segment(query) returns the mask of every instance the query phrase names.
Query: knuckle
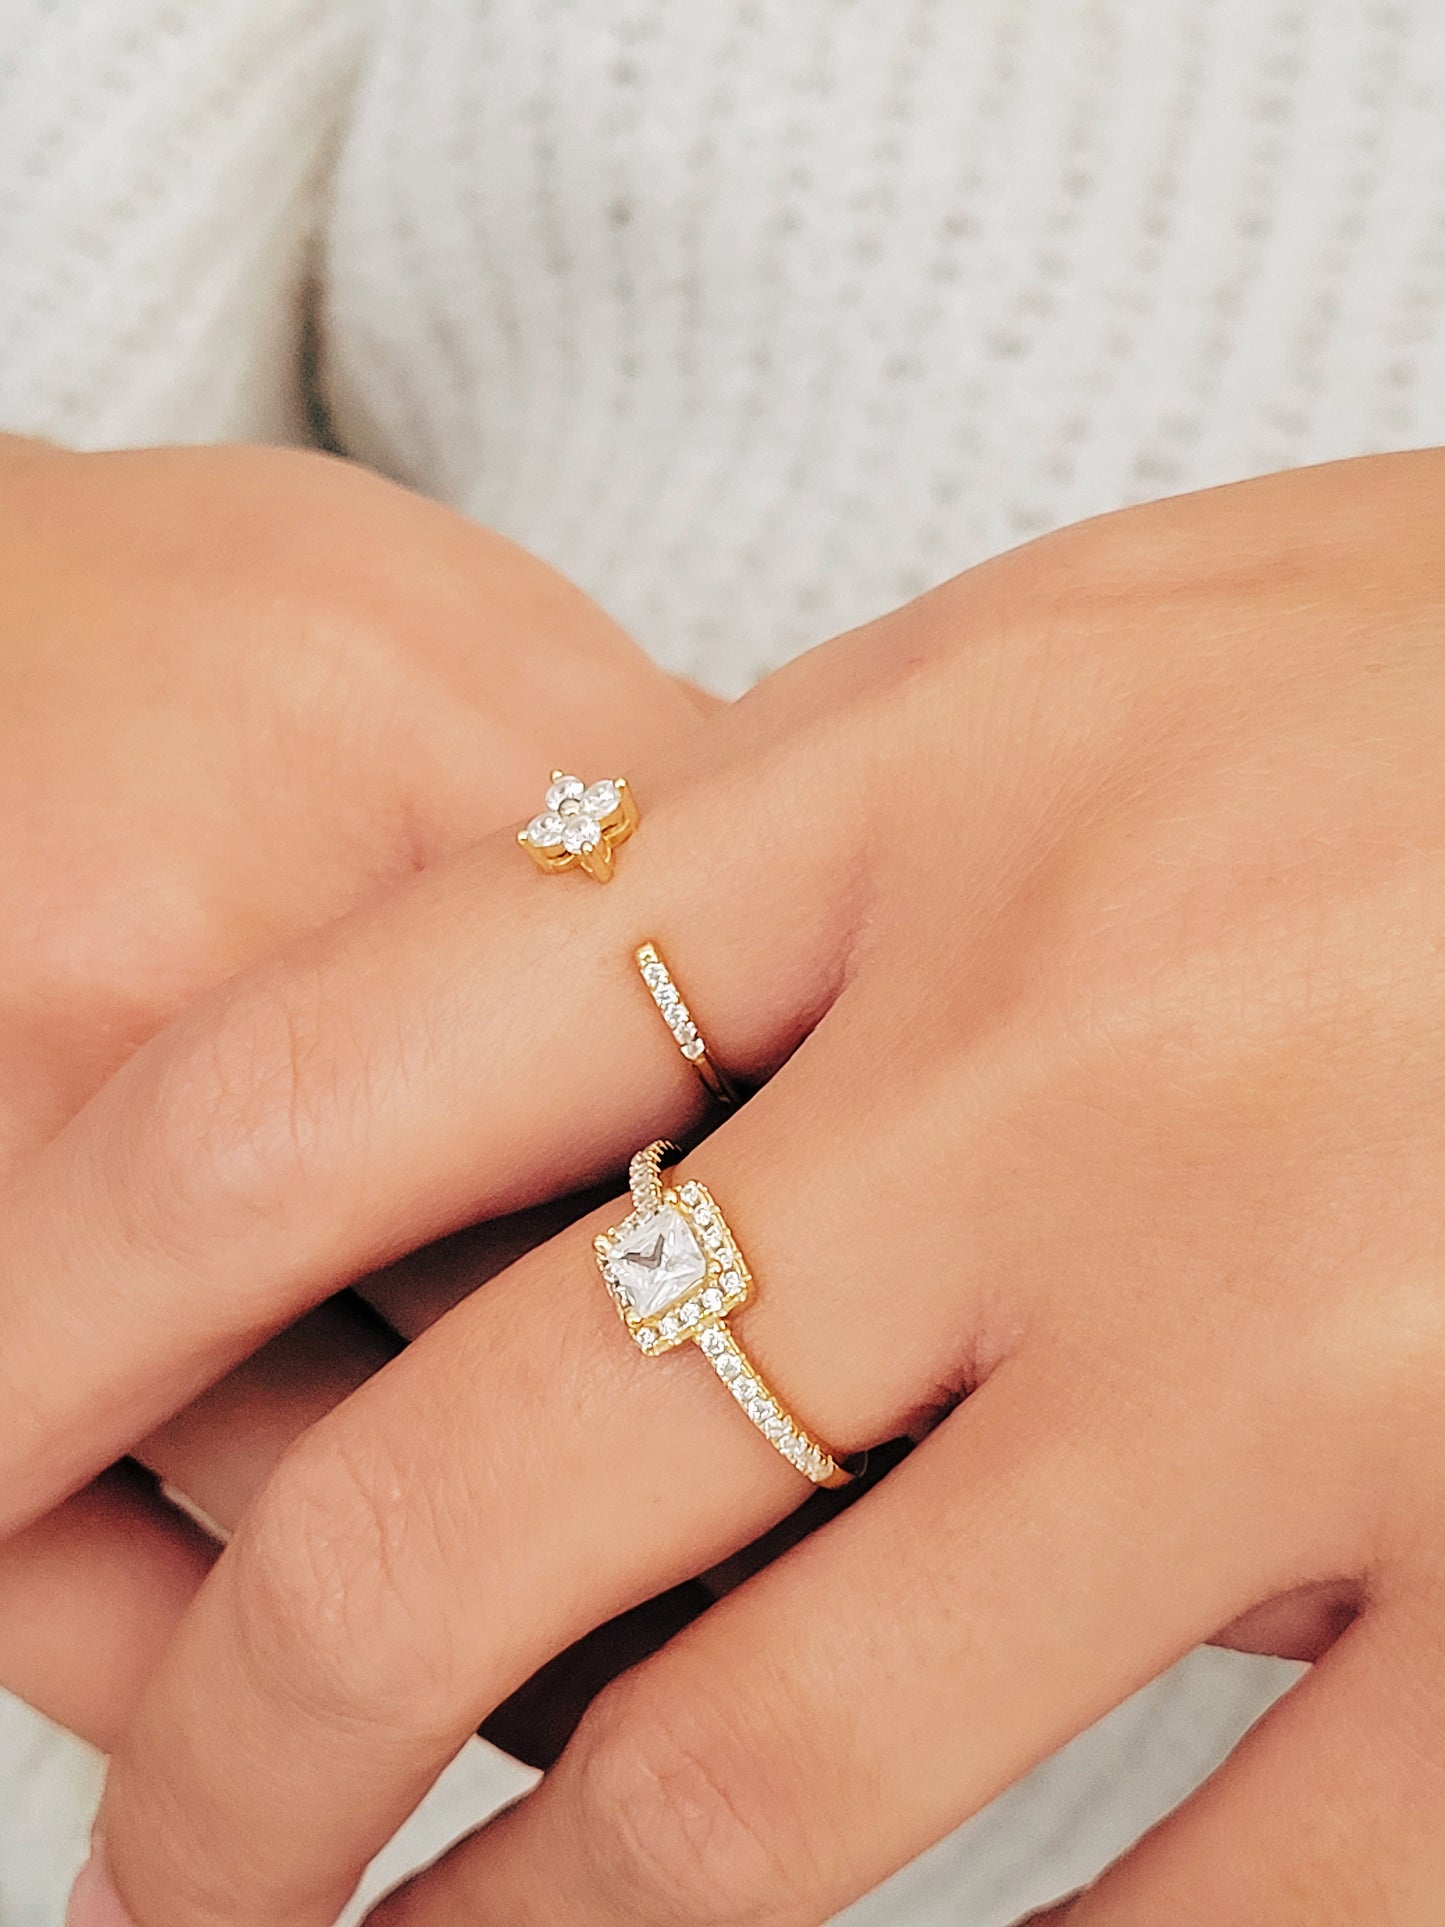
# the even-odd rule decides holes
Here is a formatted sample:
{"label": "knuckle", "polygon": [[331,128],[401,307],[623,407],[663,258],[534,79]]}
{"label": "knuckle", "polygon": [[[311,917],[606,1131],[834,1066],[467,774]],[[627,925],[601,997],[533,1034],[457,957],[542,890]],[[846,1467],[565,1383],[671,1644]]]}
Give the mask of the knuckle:
{"label": "knuckle", "polygon": [[426,1544],[415,1529],[419,1509],[386,1445],[374,1438],[354,1438],[345,1424],[318,1425],[282,1458],[231,1548],[230,1600],[238,1648],[269,1692],[289,1691],[304,1716],[332,1723],[405,1728],[407,1733],[449,1737],[469,1699],[462,1666],[447,1635],[444,1595]]}
{"label": "knuckle", "polygon": [[280,1218],[334,1147],[335,1129],[344,1115],[324,991],[318,973],[293,960],[255,973],[242,990],[222,994],[147,1050],[154,1050],[144,1131],[135,1135],[136,1148],[156,1174],[156,1188],[164,1213],[177,1226],[192,1225],[212,1238],[218,1221]]}
{"label": "knuckle", "polygon": [[770,1799],[760,1761],[703,1697],[660,1695],[640,1673],[620,1677],[595,1700],[574,1740],[574,1792],[582,1840],[599,1890],[629,1919],[673,1927],[684,1921],[702,1927],[778,1922],[796,1918],[801,1901],[798,1856],[788,1853],[777,1833],[777,1815],[789,1811],[787,1803]]}

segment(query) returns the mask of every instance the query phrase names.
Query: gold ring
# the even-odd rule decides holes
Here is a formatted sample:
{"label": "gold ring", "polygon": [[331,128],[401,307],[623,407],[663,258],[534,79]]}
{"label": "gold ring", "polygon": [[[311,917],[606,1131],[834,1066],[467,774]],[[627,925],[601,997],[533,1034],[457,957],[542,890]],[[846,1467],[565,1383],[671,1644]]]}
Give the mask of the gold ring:
{"label": "gold ring", "polygon": [[674,1147],[660,1139],[637,1153],[630,1163],[632,1210],[620,1223],[594,1240],[599,1268],[621,1318],[638,1347],[650,1357],[694,1342],[747,1416],[775,1449],[814,1484],[832,1488],[848,1484],[855,1476],[797,1422],[766,1384],[727,1324],[728,1316],[745,1305],[753,1290],[753,1279],[719,1207],[705,1186],[690,1180],[675,1188],[663,1184],[662,1160]]}
{"label": "gold ring", "polygon": [[613,850],[631,836],[641,818],[625,778],[603,779],[588,785],[580,778],[555,769],[544,800],[544,808],[517,836],[542,871],[550,873],[580,867],[601,883],[609,880],[613,872]]}
{"label": "gold ring", "polygon": [[739,1101],[739,1089],[712,1059],[707,1046],[678,990],[670,972],[653,943],[647,942],[638,947],[634,954],[641,976],[683,1056],[697,1073],[707,1090],[719,1104],[729,1108]]}

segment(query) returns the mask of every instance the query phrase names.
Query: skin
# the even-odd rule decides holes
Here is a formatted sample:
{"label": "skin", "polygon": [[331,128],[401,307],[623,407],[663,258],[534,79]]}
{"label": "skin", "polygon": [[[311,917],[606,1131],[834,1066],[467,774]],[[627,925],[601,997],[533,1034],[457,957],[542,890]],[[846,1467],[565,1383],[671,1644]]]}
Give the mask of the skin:
{"label": "skin", "polygon": [[[1445,1425],[1439,906],[1445,896],[1442,458],[1420,454],[1301,473],[1131,512],[1021,549],[797,663],[683,743],[668,739],[628,766],[646,818],[608,887],[538,876],[504,836],[446,858],[202,997],[137,1051],[14,1177],[7,1202],[4,1495],[20,1525],[305,1306],[427,1239],[603,1179],[642,1140],[699,1123],[700,1094],[631,976],[631,945],[658,939],[723,1063],[766,1088],[683,1161],[718,1194],[761,1282],[743,1338],[804,1419],[844,1452],[907,1433],[923,1440],[881,1484],[600,1694],[543,1786],[380,1908],[385,1924],[819,1922],[1198,1641],[1251,1615],[1304,1616],[1327,1652],[1206,1788],[1064,1915],[1070,1927],[1425,1924],[1445,1887],[1445,1625],[1440,1612]],[[615,1204],[527,1254],[448,1314],[287,1451],[189,1611],[117,1749],[78,1927],[129,1916],[143,1927],[324,1927],[366,1860],[480,1718],[587,1627],[732,1553],[797,1505],[798,1482],[691,1355],[649,1362],[626,1343],[592,1269],[590,1238]],[[67,1372],[24,1376],[67,1340]]]}
{"label": "skin", "polygon": [[[686,731],[701,706],[659,673],[591,602],[531,557],[441,509],[335,461],[275,450],[168,450],[84,458],[20,438],[0,437],[0,856],[6,917],[0,931],[0,1182],[23,1189],[30,1162],[120,1065],[193,997],[530,809],[558,747],[592,769],[624,762],[639,730]],[[0,1547],[0,1650],[6,1683],[91,1740],[112,1744],[176,1620],[214,1558],[215,1541],[176,1514],[134,1464],[106,1470]],[[287,1444],[397,1350],[397,1340],[354,1299],[321,1306],[149,1436],[125,1442],[223,1528],[230,1527]],[[505,1226],[463,1264],[413,1261],[370,1283],[396,1332],[418,1331],[535,1231]],[[20,1399],[42,1364],[13,1357],[9,1392]],[[50,1366],[63,1376],[68,1339]]]}

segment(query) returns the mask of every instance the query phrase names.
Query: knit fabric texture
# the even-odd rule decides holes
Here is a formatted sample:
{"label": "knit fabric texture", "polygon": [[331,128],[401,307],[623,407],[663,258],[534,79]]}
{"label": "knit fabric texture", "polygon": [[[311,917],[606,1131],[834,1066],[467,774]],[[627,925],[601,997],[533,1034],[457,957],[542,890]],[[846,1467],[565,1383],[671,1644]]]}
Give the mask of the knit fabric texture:
{"label": "knit fabric texture", "polygon": [[[344,448],[521,540],[588,588],[666,664],[732,694],[804,648],[999,550],[1077,518],[1154,496],[1333,457],[1445,440],[1445,8],[1426,0],[717,0],[150,0],[8,0],[0,13],[0,425],[87,444],[308,435],[308,375]],[[848,1916],[854,1922],[991,1927],[1092,1872],[1211,1765],[1288,1675],[1264,1663],[1198,1654]],[[10,1702],[0,1717],[0,1927],[55,1927],[94,1783],[83,1755]],[[398,1859],[428,1851],[520,1782],[480,1745],[459,1764]]]}

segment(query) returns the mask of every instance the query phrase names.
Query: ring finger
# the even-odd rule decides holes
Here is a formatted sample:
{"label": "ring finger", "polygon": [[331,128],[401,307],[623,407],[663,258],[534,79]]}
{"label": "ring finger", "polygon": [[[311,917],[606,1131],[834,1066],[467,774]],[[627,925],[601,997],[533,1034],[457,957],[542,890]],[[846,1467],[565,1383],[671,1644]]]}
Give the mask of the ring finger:
{"label": "ring finger", "polygon": [[[440,1323],[312,1433],[287,1461],[219,1565],[153,1686],[113,1773],[103,1823],[128,1899],[145,1923],[324,1922],[334,1917],[364,1865],[479,1721],[543,1661],[605,1619],[711,1565],[796,1505],[810,1487],[737,1411],[695,1353],[647,1360],[626,1339],[597,1277],[588,1238],[595,1222],[530,1255]],[[783,1175],[832,1078],[828,1020],[753,1105],[712,1139],[700,1163],[762,1284],[738,1324],[750,1353],[835,1449],[850,1451],[919,1424],[920,1405],[948,1402],[937,1361],[955,1355],[967,1289],[912,1297],[906,1318],[875,1286],[897,1253],[886,1212],[872,1229],[848,1210],[854,1194],[903,1195],[890,1134],[866,1105],[839,1119],[827,1150],[795,1181]]]}

